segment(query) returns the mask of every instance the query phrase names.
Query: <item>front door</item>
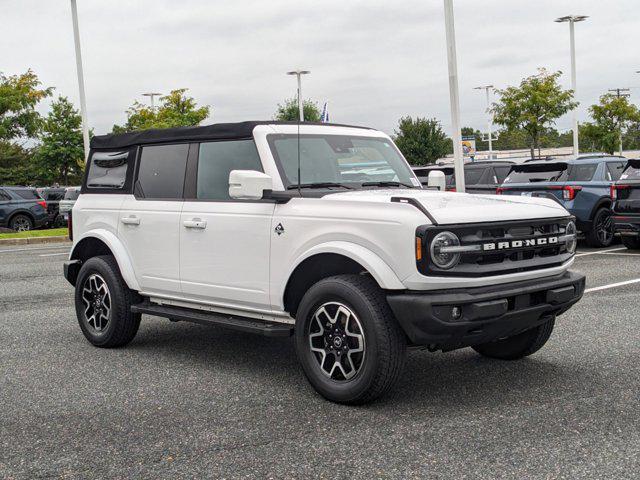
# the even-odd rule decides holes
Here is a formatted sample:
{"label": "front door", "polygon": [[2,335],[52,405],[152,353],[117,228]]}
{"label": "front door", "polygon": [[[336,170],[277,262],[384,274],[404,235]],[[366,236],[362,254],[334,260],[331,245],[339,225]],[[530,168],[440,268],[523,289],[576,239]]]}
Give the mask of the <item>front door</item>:
{"label": "front door", "polygon": [[261,201],[238,201],[230,198],[228,179],[231,170],[263,170],[253,139],[202,143],[187,180],[187,195],[180,218],[180,265],[182,290],[185,298],[202,301],[222,307],[248,309],[256,311],[269,311],[269,269],[271,222],[275,204]]}
{"label": "front door", "polygon": [[183,144],[142,147],[136,180],[134,184],[134,195],[128,195],[121,207],[118,229],[118,235],[123,241],[133,263],[137,281],[144,293],[158,293],[180,296],[179,255],[180,214],[182,210],[185,172],[189,144]]}

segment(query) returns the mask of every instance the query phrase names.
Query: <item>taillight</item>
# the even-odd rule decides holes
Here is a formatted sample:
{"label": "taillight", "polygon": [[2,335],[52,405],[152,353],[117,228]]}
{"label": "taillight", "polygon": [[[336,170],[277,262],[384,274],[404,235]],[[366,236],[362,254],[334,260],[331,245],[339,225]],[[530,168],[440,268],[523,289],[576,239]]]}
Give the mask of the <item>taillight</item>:
{"label": "taillight", "polygon": [[583,189],[582,188],[581,186],[564,186],[562,190],[563,190],[563,199],[566,200],[573,200],[576,196],[577,192],[578,192]]}
{"label": "taillight", "polygon": [[614,201],[618,199],[618,190],[622,190],[630,187],[627,185],[611,185],[610,188],[610,195],[612,199]]}
{"label": "taillight", "polygon": [[73,241],[73,237],[72,218],[72,211],[69,211],[68,214],[67,218],[68,236],[69,240]]}
{"label": "taillight", "polygon": [[42,206],[45,210],[47,209],[47,205],[45,200],[40,200],[42,201],[38,201],[37,203]]}
{"label": "taillight", "polygon": [[498,187],[496,190],[496,194],[498,195],[502,195],[505,189],[501,187]]}
{"label": "taillight", "polygon": [[456,187],[446,187],[446,189],[445,190],[449,192],[456,192]]}

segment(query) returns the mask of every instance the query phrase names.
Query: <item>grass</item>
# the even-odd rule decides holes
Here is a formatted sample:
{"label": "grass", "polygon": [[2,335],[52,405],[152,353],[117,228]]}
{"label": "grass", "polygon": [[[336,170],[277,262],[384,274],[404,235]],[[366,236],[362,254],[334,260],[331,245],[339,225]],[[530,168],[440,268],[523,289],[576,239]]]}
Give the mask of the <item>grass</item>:
{"label": "grass", "polygon": [[8,233],[0,233],[0,239],[27,238],[41,237],[62,236],[68,236],[68,228],[57,228],[55,229],[34,230],[22,232]]}

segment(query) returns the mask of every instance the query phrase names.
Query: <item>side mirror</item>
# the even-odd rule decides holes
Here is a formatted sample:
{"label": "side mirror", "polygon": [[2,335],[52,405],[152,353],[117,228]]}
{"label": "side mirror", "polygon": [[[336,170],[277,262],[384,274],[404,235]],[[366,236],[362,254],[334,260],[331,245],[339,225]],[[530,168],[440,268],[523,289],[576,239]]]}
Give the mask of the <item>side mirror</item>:
{"label": "side mirror", "polygon": [[437,170],[431,170],[428,175],[428,181],[427,186],[431,189],[437,189],[441,191],[445,191],[446,187],[446,180],[445,173],[441,171]]}
{"label": "side mirror", "polygon": [[247,170],[232,170],[229,175],[229,193],[230,197],[236,199],[255,200],[262,199],[265,190],[272,190],[272,178],[268,175],[259,171]]}

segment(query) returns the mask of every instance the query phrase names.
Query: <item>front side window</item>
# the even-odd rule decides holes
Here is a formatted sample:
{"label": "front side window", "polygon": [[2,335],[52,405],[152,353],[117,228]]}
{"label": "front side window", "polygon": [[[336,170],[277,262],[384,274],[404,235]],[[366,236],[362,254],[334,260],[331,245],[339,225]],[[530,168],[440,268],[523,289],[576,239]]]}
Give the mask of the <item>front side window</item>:
{"label": "front side window", "polygon": [[301,185],[326,184],[338,184],[354,188],[383,182],[397,182],[410,187],[415,187],[420,185],[397,149],[388,139],[377,137],[370,137],[335,135],[300,135],[299,140],[296,134],[274,134],[267,137],[273,155],[277,163],[286,188],[294,188],[298,183],[298,155],[300,160],[300,181]]}
{"label": "front side window", "polygon": [[591,181],[597,169],[598,164],[574,164],[571,168],[570,172],[568,176],[568,181],[584,182]]}
{"label": "front side window", "polygon": [[176,144],[171,145],[147,146],[142,148],[137,179],[134,190],[135,196],[150,199],[181,199],[183,195],[185,173],[189,144]]}
{"label": "front side window", "polygon": [[253,140],[239,140],[235,141],[222,141],[205,143],[201,144],[199,150],[197,176],[197,199],[230,200],[229,191],[229,175],[232,170],[248,170],[263,171],[259,155]]}
{"label": "front side window", "polygon": [[87,187],[91,189],[122,189],[125,184],[129,160],[129,151],[118,151],[116,152],[95,152],[92,156],[87,179]]}

